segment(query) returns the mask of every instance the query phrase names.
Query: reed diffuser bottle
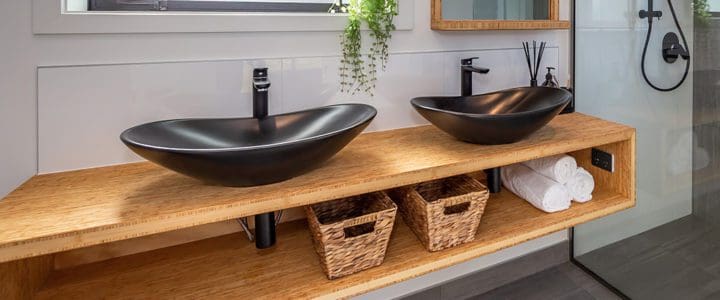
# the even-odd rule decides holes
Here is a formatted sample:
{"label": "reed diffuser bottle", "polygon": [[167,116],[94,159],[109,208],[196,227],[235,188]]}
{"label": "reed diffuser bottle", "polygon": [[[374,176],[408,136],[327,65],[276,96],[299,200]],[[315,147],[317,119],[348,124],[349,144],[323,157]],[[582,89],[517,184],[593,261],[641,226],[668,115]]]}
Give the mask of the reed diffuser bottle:
{"label": "reed diffuser bottle", "polygon": [[530,75],[530,84],[533,88],[538,86],[537,75],[538,77],[538,71],[540,68],[547,42],[541,42],[538,49],[538,42],[533,40],[532,45],[532,49],[529,42],[523,42],[523,46]]}

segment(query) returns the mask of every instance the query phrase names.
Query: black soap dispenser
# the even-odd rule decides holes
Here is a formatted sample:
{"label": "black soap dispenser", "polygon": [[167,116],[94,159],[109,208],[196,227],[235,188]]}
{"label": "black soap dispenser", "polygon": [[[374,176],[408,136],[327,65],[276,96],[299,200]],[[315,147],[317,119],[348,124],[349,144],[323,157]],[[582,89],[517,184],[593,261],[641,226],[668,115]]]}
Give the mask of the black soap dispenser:
{"label": "black soap dispenser", "polygon": [[552,71],[556,69],[553,67],[547,67],[548,72],[545,76],[545,82],[541,85],[545,87],[550,87],[559,88],[559,84],[556,77],[552,74]]}

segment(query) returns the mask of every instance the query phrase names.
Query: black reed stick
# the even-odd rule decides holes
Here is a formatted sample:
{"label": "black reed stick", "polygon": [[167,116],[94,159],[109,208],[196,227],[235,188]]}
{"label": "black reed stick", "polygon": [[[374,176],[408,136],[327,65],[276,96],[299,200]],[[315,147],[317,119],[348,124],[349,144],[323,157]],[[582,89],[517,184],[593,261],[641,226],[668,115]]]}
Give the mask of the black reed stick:
{"label": "black reed stick", "polygon": [[531,81],[532,79],[533,73],[533,69],[532,64],[530,59],[529,44],[528,42],[523,42],[523,49],[525,53],[529,73]]}
{"label": "black reed stick", "polygon": [[537,78],[541,64],[542,58],[544,54],[544,51],[546,46],[546,42],[542,42],[540,45],[539,53],[538,55],[538,59],[536,63],[535,69],[534,80],[537,80]]}
{"label": "black reed stick", "polygon": [[[536,66],[537,58],[537,43],[534,39],[533,44],[533,66]],[[534,69],[532,77],[533,77],[533,80],[536,80],[537,76],[537,68]]]}

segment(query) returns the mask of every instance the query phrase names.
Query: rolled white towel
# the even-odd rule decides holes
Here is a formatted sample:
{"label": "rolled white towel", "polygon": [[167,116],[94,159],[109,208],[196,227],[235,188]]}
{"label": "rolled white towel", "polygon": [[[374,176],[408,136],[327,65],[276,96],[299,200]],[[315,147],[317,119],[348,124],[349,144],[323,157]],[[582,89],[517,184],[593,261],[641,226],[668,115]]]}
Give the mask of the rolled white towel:
{"label": "rolled white towel", "polygon": [[565,186],[550,179],[534,171],[523,164],[516,164],[501,168],[501,176],[504,186],[509,190],[518,196],[524,199],[537,208],[543,211],[550,213],[565,210],[569,208],[572,200]]}
{"label": "rolled white towel", "polygon": [[558,155],[547,157],[525,162],[523,164],[537,172],[559,183],[564,184],[574,177],[578,168],[576,160],[571,156],[562,154],[564,155]]}
{"label": "rolled white towel", "polygon": [[593,176],[586,170],[582,168],[578,168],[576,175],[568,181],[565,185],[570,194],[574,201],[584,203],[592,200],[592,194],[594,190],[595,184]]}

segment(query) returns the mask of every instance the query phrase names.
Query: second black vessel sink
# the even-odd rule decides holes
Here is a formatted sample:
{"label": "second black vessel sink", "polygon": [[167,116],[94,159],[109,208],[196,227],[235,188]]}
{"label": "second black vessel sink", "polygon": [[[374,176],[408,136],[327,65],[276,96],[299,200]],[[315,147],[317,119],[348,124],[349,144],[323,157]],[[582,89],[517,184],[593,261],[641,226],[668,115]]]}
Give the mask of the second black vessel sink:
{"label": "second black vessel sink", "polygon": [[571,93],[563,89],[543,87],[522,87],[485,94],[461,97],[423,97],[412,99],[411,103],[414,107],[423,117],[442,130],[460,140],[471,143],[492,145],[514,143],[530,135],[544,126],[560,113],[573,97]]}
{"label": "second black vessel sink", "polygon": [[320,165],[338,152],[364,130],[377,114],[373,107],[362,104],[344,104],[291,113],[260,118],[202,119],[188,119],[161,121],[145,124],[129,129],[122,133],[121,140],[132,150],[144,158],[175,171],[209,183],[235,187],[263,185],[282,181],[305,173]]}

